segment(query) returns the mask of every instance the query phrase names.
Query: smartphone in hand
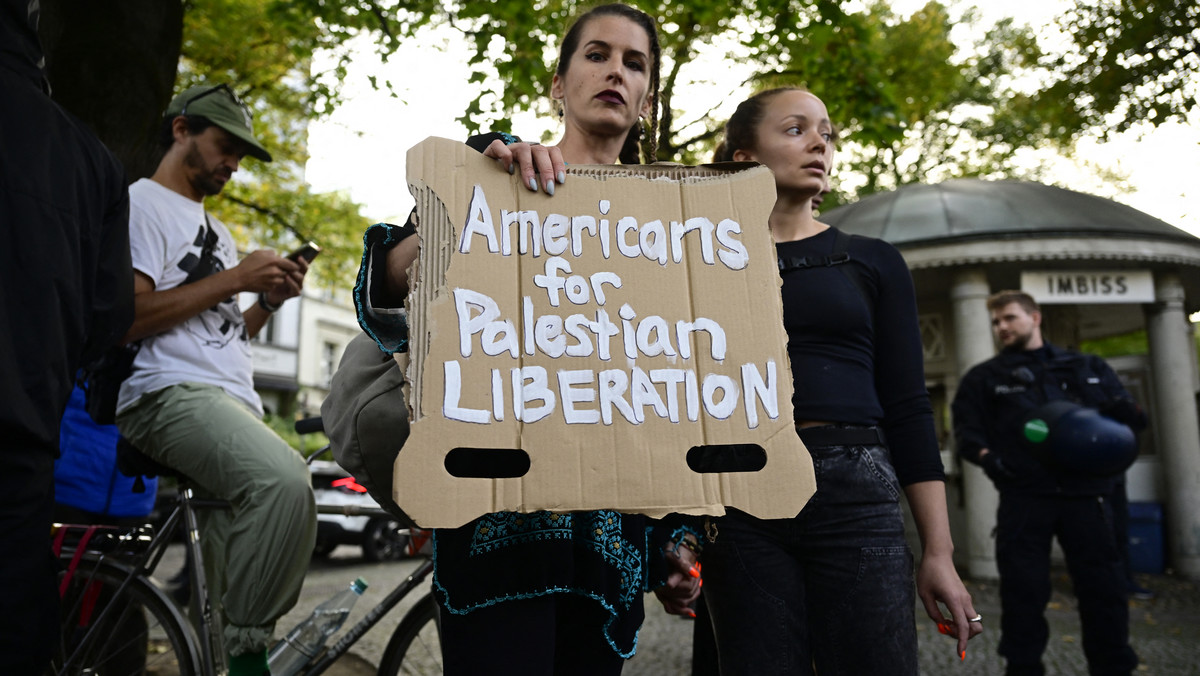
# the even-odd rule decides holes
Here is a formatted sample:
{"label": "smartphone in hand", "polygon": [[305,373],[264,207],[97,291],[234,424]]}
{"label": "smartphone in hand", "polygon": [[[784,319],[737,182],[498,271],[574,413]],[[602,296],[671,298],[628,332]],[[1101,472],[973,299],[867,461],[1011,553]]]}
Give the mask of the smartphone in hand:
{"label": "smartphone in hand", "polygon": [[310,241],[287,256],[288,260],[296,261],[303,258],[306,262],[310,262],[321,252],[321,247],[312,241]]}

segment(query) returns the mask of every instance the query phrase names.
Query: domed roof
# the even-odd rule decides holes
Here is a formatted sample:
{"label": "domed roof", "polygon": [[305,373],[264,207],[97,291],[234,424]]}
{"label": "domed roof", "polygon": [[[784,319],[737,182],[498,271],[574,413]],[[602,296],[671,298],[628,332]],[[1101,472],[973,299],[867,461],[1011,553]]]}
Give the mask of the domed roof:
{"label": "domed roof", "polygon": [[1033,182],[1006,180],[952,179],[936,185],[912,184],[890,192],[871,195],[855,203],[836,208],[820,215],[820,220],[850,233],[880,238],[897,246],[1001,239],[1092,236],[1184,241],[1195,246],[1198,238],[1163,221],[1123,204],[1104,198]]}

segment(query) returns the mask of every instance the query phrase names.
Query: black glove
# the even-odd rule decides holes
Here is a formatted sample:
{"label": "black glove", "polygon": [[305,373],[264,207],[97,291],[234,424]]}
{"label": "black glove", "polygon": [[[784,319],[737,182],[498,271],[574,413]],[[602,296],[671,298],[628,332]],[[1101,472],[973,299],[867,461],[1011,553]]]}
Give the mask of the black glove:
{"label": "black glove", "polygon": [[1019,476],[1009,468],[1002,460],[999,454],[994,452],[990,452],[980,458],[979,463],[987,476],[995,482],[1004,482],[1016,479]]}

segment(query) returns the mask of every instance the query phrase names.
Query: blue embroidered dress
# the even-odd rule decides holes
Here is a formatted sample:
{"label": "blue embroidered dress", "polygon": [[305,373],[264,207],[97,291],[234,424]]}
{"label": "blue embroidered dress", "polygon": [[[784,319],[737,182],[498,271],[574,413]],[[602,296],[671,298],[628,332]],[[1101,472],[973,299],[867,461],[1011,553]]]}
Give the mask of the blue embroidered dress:
{"label": "blue embroidered dress", "polygon": [[[594,600],[609,613],[603,630],[607,643],[622,657],[631,657],[636,649],[637,635],[644,618],[642,594],[663,582],[666,572],[661,553],[664,545],[681,531],[641,516],[602,510],[571,513],[491,513],[457,529],[437,529],[434,533],[434,589],[442,606],[453,613],[463,614],[492,605],[555,594],[573,594]],[[372,303],[372,289],[382,288],[386,252],[415,231],[412,217],[406,226],[379,224],[370,227],[364,237],[365,252],[354,292],[360,325],[387,353],[407,351],[407,326],[402,311]],[[482,152],[492,140],[500,138],[509,144],[517,139],[506,134],[488,134],[469,138],[468,145]]]}

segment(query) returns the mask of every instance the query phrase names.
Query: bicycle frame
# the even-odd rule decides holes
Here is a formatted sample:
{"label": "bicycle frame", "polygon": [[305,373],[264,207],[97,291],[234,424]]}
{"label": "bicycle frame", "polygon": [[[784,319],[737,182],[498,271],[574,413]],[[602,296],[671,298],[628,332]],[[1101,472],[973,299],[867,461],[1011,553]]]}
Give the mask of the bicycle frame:
{"label": "bicycle frame", "polygon": [[148,568],[143,568],[141,573],[147,577],[156,566],[164,553],[176,519],[182,514],[184,522],[187,553],[191,561],[189,580],[194,600],[198,598],[201,602],[198,608],[191,604],[195,609],[200,641],[202,670],[205,676],[216,676],[225,672],[225,654],[220,624],[214,620],[211,601],[209,596],[196,509],[228,508],[228,502],[221,500],[196,498],[191,486],[184,486],[180,492],[178,504],[162,530],[163,537],[161,547],[156,558]]}
{"label": "bicycle frame", "polygon": [[[388,594],[332,645],[315,655],[297,676],[316,676],[322,673],[341,657],[404,598],[433,572],[433,562],[430,556],[399,585]],[[394,516],[381,508],[362,507],[357,505],[317,505],[317,513],[350,516]],[[319,417],[296,421],[295,428],[298,433],[303,434],[321,429]],[[401,529],[410,535],[410,548],[418,537],[422,544],[430,538],[429,532]],[[305,460],[310,464],[323,453],[329,449],[327,445],[311,453]],[[410,550],[415,554],[420,545]]]}
{"label": "bicycle frame", "polygon": [[315,662],[311,663],[299,673],[304,676],[315,676],[322,673],[338,659],[342,656],[364,635],[372,628],[406,596],[426,579],[433,570],[433,559],[426,559],[421,565],[374,607],[357,623],[352,627],[332,646],[318,655]]}
{"label": "bicycle frame", "polygon": [[[221,625],[214,616],[205,569],[198,518],[198,509],[228,509],[228,501],[197,497],[191,486],[181,482],[179,493],[162,527],[155,529],[147,544],[144,537],[135,539],[137,548],[122,548],[108,553],[85,545],[88,561],[118,571],[122,577],[113,595],[122,595],[136,577],[148,582],[162,560],[174,535],[182,529],[187,555],[190,559],[189,581],[192,591],[192,602],[189,607],[190,622],[173,602],[166,603],[184,634],[185,649],[194,658],[193,662],[204,676],[220,676],[226,669]],[[315,676],[324,672],[415,589],[433,573],[433,560],[427,557],[421,564],[333,644],[317,654],[298,674]],[[348,505],[319,505],[317,511],[350,516],[389,516],[383,509]],[[82,647],[104,638],[92,635],[117,609],[117,604],[107,604],[97,612],[91,629],[81,642]],[[67,673],[83,659],[83,648],[64,658],[63,672]],[[67,545],[62,553],[69,557],[74,551]],[[429,537],[422,530],[414,535]]]}
{"label": "bicycle frame", "polygon": [[[322,673],[338,659],[342,656],[406,596],[433,572],[433,563],[431,558],[427,558],[421,565],[377,604],[358,622],[349,629],[345,633],[338,641],[318,654],[298,673],[302,676],[316,676]],[[385,510],[354,505],[317,505],[318,513],[352,516],[389,516]]]}
{"label": "bicycle frame", "polygon": [[[132,553],[132,557],[120,556],[131,552],[119,549],[111,553],[99,552],[88,560],[125,572],[124,579],[113,594],[120,595],[135,577],[149,579],[161,561],[173,536],[180,527],[184,527],[185,544],[192,561],[189,582],[195,592],[195,598],[203,601],[196,608],[195,626],[185,621],[180,623],[199,634],[185,637],[190,644],[198,640],[199,646],[189,644],[188,649],[194,654],[198,653],[201,672],[205,676],[217,676],[225,671],[223,644],[219,624],[214,621],[201,550],[197,509],[223,509],[229,506],[227,501],[196,498],[192,487],[183,485],[176,502],[162,528],[156,530],[148,544]],[[88,636],[81,642],[81,646],[89,645],[91,639],[90,632],[95,631],[117,610],[117,604],[106,604],[94,619]],[[66,657],[61,669],[67,674],[85,651],[81,649]],[[176,612],[175,604],[168,604]]]}

